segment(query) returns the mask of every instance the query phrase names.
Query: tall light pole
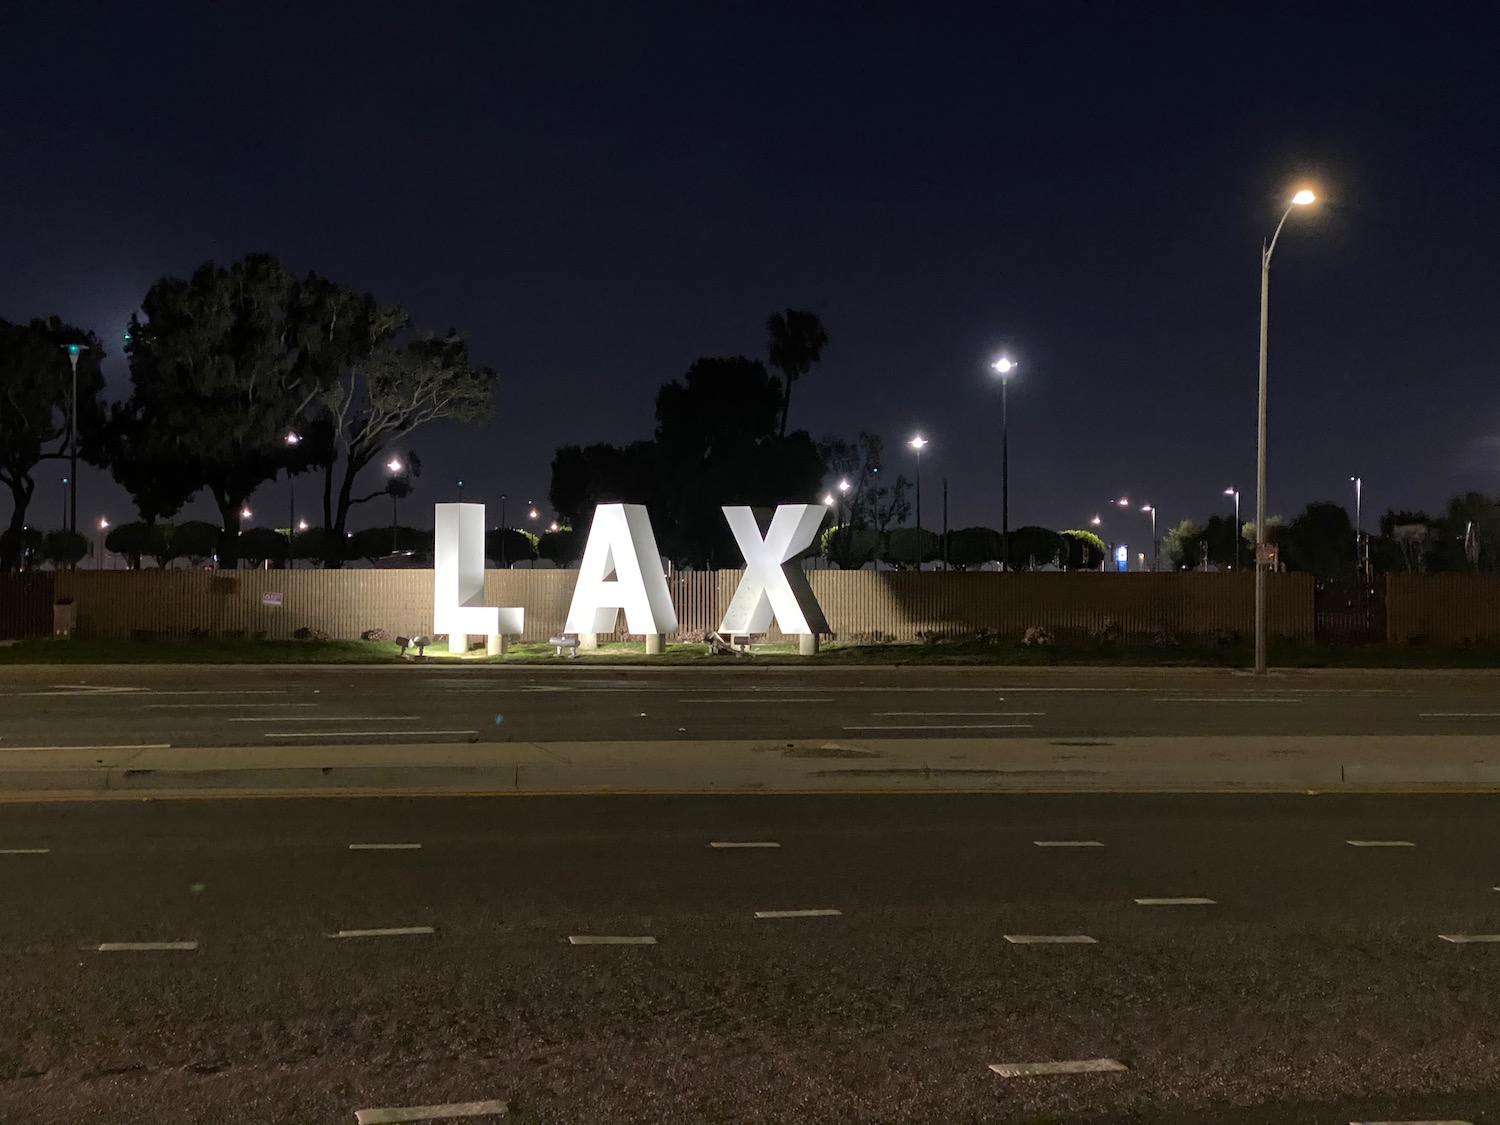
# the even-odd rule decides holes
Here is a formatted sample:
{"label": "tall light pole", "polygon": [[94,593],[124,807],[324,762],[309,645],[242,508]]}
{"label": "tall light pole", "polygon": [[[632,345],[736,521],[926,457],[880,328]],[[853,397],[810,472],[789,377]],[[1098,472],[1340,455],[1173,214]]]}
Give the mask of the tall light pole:
{"label": "tall light pole", "polygon": [[1240,527],[1240,491],[1233,486],[1227,486],[1223,495],[1232,496],[1234,500],[1235,569],[1240,569],[1241,559],[1240,545],[1242,537]]}
{"label": "tall light pole", "polygon": [[503,493],[500,496],[501,513],[500,522],[500,565],[501,569],[507,568],[506,520],[506,507],[507,495]]}
{"label": "tall light pole", "polygon": [[1356,555],[1356,571],[1358,576],[1363,576],[1363,568],[1361,556],[1362,536],[1362,522],[1361,518],[1362,498],[1362,477],[1353,475],[1350,480],[1354,485],[1356,505],[1355,520]]}
{"label": "tall light pole", "polygon": [[[392,538],[392,555],[397,554],[398,544],[398,515],[397,510],[398,498],[396,493],[393,489],[391,493],[392,501],[392,522],[391,526]],[[387,470],[394,476],[400,473],[405,467],[402,461],[397,457],[393,457],[386,465]]]}
{"label": "tall light pole", "polygon": [[1153,548],[1152,557],[1152,570],[1154,574],[1159,568],[1159,552],[1157,547],[1156,520],[1157,513],[1154,505],[1148,504],[1142,506],[1141,511],[1150,514],[1151,520]]}
{"label": "tall light pole", "polygon": [[1262,248],[1261,267],[1258,404],[1255,583],[1255,649],[1254,672],[1259,675],[1266,673],[1266,651],[1265,518],[1266,426],[1269,269],[1276,242],[1286,220],[1295,208],[1313,203],[1316,197],[1312,191],[1303,189],[1296,192],[1277,225],[1271,238]]}
{"label": "tall light pole", "polygon": [[922,528],[922,513],[921,458],[922,452],[928,442],[920,433],[911,438],[908,444],[916,453],[916,509],[917,529],[915,553],[917,569],[921,570],[922,542],[921,538]]}
{"label": "tall light pole", "polygon": [[[289,504],[288,515],[289,513],[287,559],[287,569],[292,569],[294,565],[294,539],[296,531],[295,502],[295,487],[292,473],[288,466]],[[299,445],[301,440],[300,435],[295,432],[289,432],[285,435],[284,442],[290,448],[294,448]]]}
{"label": "tall light pole", "polygon": [[64,345],[71,365],[72,383],[70,402],[70,434],[69,511],[68,526],[70,531],[77,532],[77,515],[76,492],[78,447],[77,400],[78,391],[77,382],[78,361],[82,352],[88,349],[86,345],[74,344]]}
{"label": "tall light pole", "polygon": [[1002,570],[1009,570],[1008,537],[1008,407],[1007,390],[1009,377],[1016,369],[1018,365],[1007,357],[1001,357],[992,364],[992,369],[1000,376],[1002,400]]}

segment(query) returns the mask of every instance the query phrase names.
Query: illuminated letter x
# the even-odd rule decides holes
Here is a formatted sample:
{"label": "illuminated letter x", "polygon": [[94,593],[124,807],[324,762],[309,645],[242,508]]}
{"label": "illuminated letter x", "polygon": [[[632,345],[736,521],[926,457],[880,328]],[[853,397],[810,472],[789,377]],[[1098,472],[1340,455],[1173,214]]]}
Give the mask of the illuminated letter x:
{"label": "illuminated letter x", "polygon": [[779,505],[763,540],[753,512],[749,507],[726,507],[722,509],[746,562],[746,570],[728,606],[719,628],[721,633],[742,634],[767,632],[774,620],[785,635],[829,633],[828,625],[796,557],[811,545],[827,512],[823,505]]}

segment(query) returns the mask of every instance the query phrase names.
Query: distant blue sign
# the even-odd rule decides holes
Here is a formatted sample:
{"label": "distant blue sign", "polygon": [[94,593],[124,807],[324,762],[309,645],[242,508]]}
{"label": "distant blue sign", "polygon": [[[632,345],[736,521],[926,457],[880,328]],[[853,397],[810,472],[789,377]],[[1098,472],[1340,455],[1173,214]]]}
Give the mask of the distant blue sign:
{"label": "distant blue sign", "polygon": [[1116,547],[1115,554],[1115,560],[1117,572],[1126,572],[1128,569],[1129,557],[1129,550],[1126,544],[1121,544]]}

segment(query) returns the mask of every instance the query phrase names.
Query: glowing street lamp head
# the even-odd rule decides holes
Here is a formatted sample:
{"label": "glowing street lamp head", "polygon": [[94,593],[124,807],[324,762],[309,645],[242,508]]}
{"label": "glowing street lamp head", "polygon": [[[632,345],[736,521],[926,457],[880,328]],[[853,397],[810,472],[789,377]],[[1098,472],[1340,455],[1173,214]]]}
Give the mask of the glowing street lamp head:
{"label": "glowing street lamp head", "polygon": [[909,446],[919,453],[930,442],[919,434],[910,439]]}
{"label": "glowing street lamp head", "polygon": [[1300,189],[1292,198],[1293,205],[1305,206],[1311,204],[1316,201],[1316,196],[1311,190],[1305,189]]}
{"label": "glowing street lamp head", "polygon": [[850,490],[852,486],[847,479],[841,479],[838,484],[838,490],[842,493],[847,494]]}
{"label": "glowing street lamp head", "polygon": [[1224,491],[1223,495],[1230,496],[1238,496],[1238,490],[1233,486],[1228,486]]}
{"label": "glowing street lamp head", "polygon": [[387,463],[386,468],[393,473],[399,473],[403,470],[404,466],[403,462],[398,457],[394,457]]}
{"label": "glowing street lamp head", "polygon": [[1017,368],[1017,364],[1007,357],[1002,357],[996,361],[991,365],[992,369],[1002,376],[1006,376]]}
{"label": "glowing street lamp head", "polygon": [[294,432],[288,432],[285,436],[284,440],[286,445],[291,446],[295,446],[299,444],[301,440],[300,435]]}
{"label": "glowing street lamp head", "polygon": [[99,529],[102,531],[109,527],[109,522],[107,518],[101,517],[99,521]]}
{"label": "glowing street lamp head", "polygon": [[529,510],[528,514],[528,518],[535,521],[538,517],[538,513],[537,509],[533,507]]}
{"label": "glowing street lamp head", "polygon": [[825,506],[831,507],[835,504],[835,500],[832,494],[828,493],[823,499]]}
{"label": "glowing street lamp head", "polygon": [[1153,505],[1147,504],[1142,506],[1141,511],[1144,512],[1149,513],[1154,511]]}
{"label": "glowing street lamp head", "polygon": [[1115,501],[1116,504],[1122,508],[1131,506],[1128,497],[1122,496]]}
{"label": "glowing street lamp head", "polygon": [[251,518],[253,514],[251,510],[246,505],[240,512],[240,518],[243,520],[247,520]]}
{"label": "glowing street lamp head", "polygon": [[300,519],[297,524],[297,530],[302,531],[308,530],[309,526],[305,519]]}

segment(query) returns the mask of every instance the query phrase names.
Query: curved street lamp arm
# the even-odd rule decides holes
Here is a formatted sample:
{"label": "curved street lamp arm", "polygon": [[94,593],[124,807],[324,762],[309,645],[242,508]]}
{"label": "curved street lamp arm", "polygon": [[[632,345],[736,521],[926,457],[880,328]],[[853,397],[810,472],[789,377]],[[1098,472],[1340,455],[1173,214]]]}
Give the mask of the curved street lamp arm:
{"label": "curved street lamp arm", "polygon": [[1295,208],[1296,204],[1290,204],[1277,225],[1272,237],[1263,252],[1263,266],[1268,268],[1277,240],[1286,220]]}

